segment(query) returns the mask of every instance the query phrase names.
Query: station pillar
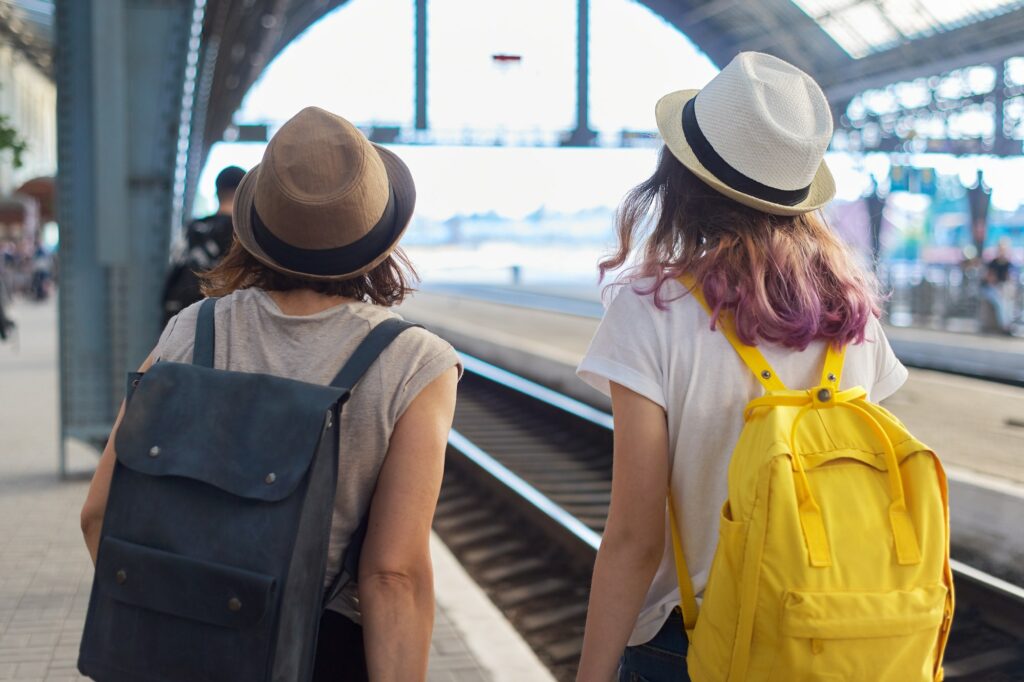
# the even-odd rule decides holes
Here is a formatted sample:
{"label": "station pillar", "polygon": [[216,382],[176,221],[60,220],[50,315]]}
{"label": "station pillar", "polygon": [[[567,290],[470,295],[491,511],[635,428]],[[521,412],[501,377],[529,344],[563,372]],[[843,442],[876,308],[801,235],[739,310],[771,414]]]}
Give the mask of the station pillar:
{"label": "station pillar", "polygon": [[69,437],[100,445],[108,435],[124,392],[124,372],[139,367],[158,337],[162,317],[160,299],[170,237],[175,168],[190,29],[197,9],[195,0],[55,0],[55,65],[58,93],[58,221],[60,229],[60,289],[59,293],[61,428],[60,474],[65,474],[64,445]]}
{"label": "station pillar", "polygon": [[590,129],[589,118],[589,44],[590,40],[589,19],[590,0],[577,0],[577,76],[576,125],[565,141],[566,146],[589,146],[594,144],[596,137],[596,133]]}

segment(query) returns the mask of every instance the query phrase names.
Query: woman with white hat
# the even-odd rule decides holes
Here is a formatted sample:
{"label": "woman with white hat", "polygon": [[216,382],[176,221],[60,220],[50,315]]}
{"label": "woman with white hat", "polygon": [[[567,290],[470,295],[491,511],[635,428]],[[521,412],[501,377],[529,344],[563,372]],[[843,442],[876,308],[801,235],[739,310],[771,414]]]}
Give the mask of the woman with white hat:
{"label": "woman with white hat", "polygon": [[[220,297],[215,309],[215,368],[268,374],[327,385],[373,327],[397,315],[388,309],[408,295],[413,271],[397,245],[413,214],[416,190],[409,169],[394,153],[370,143],[349,121],[320,109],[308,107],[284,124],[268,144],[262,162],[248,172],[238,186],[233,209],[235,241],[224,259],[203,277],[205,294]],[[369,514],[357,577],[332,601],[321,621],[314,680],[425,680],[434,613],[433,582],[428,540],[441,480],[447,436],[453,416],[460,360],[448,343],[418,327],[400,335],[378,358],[342,410],[339,473],[328,552],[327,586],[341,570],[341,560],[362,519]],[[86,542],[95,560],[114,462],[115,426],[94,478],[81,516]],[[199,303],[172,317],[142,371],[158,360],[191,362]]]}
{"label": "woman with white hat", "polygon": [[[823,158],[833,133],[830,106],[813,78],[781,60],[761,53],[740,53],[703,89],[669,93],[656,104],[656,119],[665,144],[655,174],[630,192],[620,209],[618,251],[599,265],[602,275],[628,264],[578,374],[611,398],[616,420],[611,508],[595,568],[579,680],[607,682],[618,672],[618,680],[687,681],[687,641],[678,607],[680,601],[666,502],[671,490],[687,566],[698,596],[706,584],[718,536],[718,509],[727,497],[726,471],[743,422],[743,408],[762,388],[714,324],[720,314],[730,317],[740,341],[758,347],[787,385],[815,386],[828,344],[847,346],[843,385],[865,387],[873,403],[888,397],[903,384],[908,374],[893,354],[881,328],[878,285],[816,213],[834,195],[834,182]],[[715,317],[710,316],[677,278],[685,275],[700,287]]]}

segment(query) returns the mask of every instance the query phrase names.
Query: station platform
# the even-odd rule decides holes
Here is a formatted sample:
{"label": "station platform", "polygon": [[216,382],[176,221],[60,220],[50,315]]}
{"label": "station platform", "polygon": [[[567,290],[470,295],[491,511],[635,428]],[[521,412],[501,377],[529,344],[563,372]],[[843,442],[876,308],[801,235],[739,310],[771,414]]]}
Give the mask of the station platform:
{"label": "station platform", "polygon": [[[56,307],[52,302],[41,305],[17,304],[10,313],[19,324],[19,345],[0,344],[0,680],[31,680],[52,682],[88,679],[76,672],[77,653],[91,586],[92,567],[79,531],[79,513],[97,457],[88,447],[70,447],[69,460],[73,473],[67,481],[57,479],[58,453]],[[434,537],[431,544],[434,563],[437,608],[428,682],[504,682],[552,679],[546,668],[462,568],[440,540]]]}
{"label": "station platform", "polygon": [[[921,440],[934,446],[942,459],[950,479],[953,539],[961,552],[1005,575],[1021,575],[1019,566],[1024,565],[1024,538],[1009,520],[1024,518],[1024,388],[936,371],[914,368],[906,385],[885,403]],[[575,377],[575,369],[586,350],[599,321],[595,316],[560,312],[557,308],[542,309],[532,300],[523,305],[474,298],[463,292],[422,291],[405,303],[398,312],[446,338],[458,349],[599,408],[610,411],[610,401]],[[1021,339],[996,340],[1024,344]]]}
{"label": "station platform", "polygon": [[[897,355],[909,366],[963,374],[981,378],[1024,385],[1024,338],[950,332],[931,329],[886,325],[887,335]],[[427,285],[424,291],[457,299],[469,299],[546,311],[579,317],[598,319],[603,315],[600,288],[586,285],[512,286],[441,283]]]}

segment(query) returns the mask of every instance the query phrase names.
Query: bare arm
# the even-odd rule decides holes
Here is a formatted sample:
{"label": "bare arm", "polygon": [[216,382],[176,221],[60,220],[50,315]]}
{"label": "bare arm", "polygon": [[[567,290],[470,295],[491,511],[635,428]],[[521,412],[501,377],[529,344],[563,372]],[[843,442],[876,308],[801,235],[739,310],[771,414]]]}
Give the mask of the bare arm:
{"label": "bare arm", "polygon": [[456,393],[457,372],[454,366],[420,392],[397,422],[371,505],[367,536],[361,555],[358,580],[366,656],[369,676],[375,682],[412,682],[425,679],[434,615],[433,577],[429,547],[430,529],[440,489],[447,438],[453,417]]}
{"label": "bare arm", "polygon": [[[80,521],[86,545],[94,565],[96,562],[103,520],[109,494],[111,479],[116,459],[115,444],[116,435],[125,411],[125,405],[123,402],[93,477],[81,512]],[[140,367],[138,372],[146,372],[155,362],[151,354]]]}
{"label": "bare arm", "polygon": [[607,682],[613,678],[664,550],[665,516],[669,468],[668,435],[665,412],[659,405],[613,382],[611,388],[615,425],[612,493],[608,519],[595,565],[581,661],[577,679],[581,682]]}

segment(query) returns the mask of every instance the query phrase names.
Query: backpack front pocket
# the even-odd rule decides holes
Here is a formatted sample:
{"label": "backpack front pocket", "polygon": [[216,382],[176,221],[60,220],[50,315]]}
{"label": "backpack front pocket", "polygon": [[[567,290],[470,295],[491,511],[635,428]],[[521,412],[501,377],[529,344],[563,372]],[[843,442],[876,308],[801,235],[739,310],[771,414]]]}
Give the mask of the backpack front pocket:
{"label": "backpack front pocket", "polygon": [[740,589],[743,571],[743,560],[747,542],[748,524],[733,518],[732,506],[728,501],[723,505],[719,520],[719,540],[703,596],[703,602],[687,657],[687,665],[693,679],[719,679],[719,675],[710,671],[728,670],[736,640],[736,624],[740,608]]}
{"label": "backpack front pocket", "polygon": [[814,680],[841,681],[912,682],[933,680],[938,641],[936,633],[945,615],[948,590],[943,584],[903,591],[881,592],[841,592],[823,593],[790,591],[785,594],[780,627],[782,638],[770,679],[779,682],[800,682]]}

